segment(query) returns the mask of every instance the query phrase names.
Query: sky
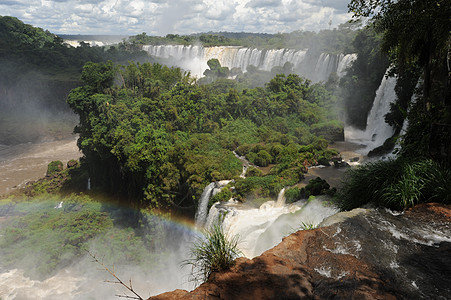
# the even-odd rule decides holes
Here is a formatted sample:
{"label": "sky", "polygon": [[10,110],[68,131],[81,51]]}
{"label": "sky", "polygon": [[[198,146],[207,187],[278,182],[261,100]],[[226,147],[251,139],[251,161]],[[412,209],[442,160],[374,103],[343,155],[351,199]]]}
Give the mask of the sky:
{"label": "sky", "polygon": [[300,30],[317,31],[323,29],[332,28],[349,20],[351,16],[347,11],[347,5],[351,0],[137,0],[133,1],[123,0],[0,0],[0,15],[5,16],[13,16],[28,24],[45,29],[57,34],[103,34],[134,35],[145,32],[149,35],[186,34],[214,31],[273,33]]}

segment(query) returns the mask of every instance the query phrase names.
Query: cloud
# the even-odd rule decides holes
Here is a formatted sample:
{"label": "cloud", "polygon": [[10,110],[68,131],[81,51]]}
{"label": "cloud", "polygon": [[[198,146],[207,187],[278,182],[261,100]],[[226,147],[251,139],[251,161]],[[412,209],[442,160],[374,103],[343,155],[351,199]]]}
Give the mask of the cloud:
{"label": "cloud", "polygon": [[165,35],[169,33],[186,34],[213,31],[240,31],[273,33],[278,32],[289,32],[300,29],[313,31],[328,28],[329,19],[333,21],[334,26],[349,19],[350,15],[346,12],[348,0],[176,0],[43,0],[39,1],[27,0],[0,0],[2,15],[9,15],[14,16],[29,24],[43,28],[55,33],[78,34],[125,34],[132,35],[144,32],[155,35]]}
{"label": "cloud", "polygon": [[2,0],[1,2],[0,0],[0,7],[1,5],[10,6],[16,5],[21,6],[25,6],[28,4],[23,2],[25,1],[6,0]]}
{"label": "cloud", "polygon": [[304,2],[305,2],[318,7],[328,7],[333,8],[336,12],[341,13],[346,13],[348,10],[347,5],[348,5],[350,1],[348,0],[319,0],[321,1],[315,0],[304,0]]}
{"label": "cloud", "polygon": [[279,0],[250,0],[246,5],[246,7],[255,8],[260,8],[277,7],[281,5],[283,1]]}

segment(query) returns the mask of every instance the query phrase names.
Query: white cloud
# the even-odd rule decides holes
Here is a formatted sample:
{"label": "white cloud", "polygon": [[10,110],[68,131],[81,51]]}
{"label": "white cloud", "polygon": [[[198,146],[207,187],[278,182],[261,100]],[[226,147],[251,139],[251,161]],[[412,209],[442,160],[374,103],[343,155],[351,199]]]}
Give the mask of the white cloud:
{"label": "white cloud", "polygon": [[289,32],[300,29],[307,30],[318,30],[328,28],[329,19],[334,26],[347,21],[351,17],[346,12],[348,0],[193,0],[43,0],[39,1],[27,0],[0,0],[0,10],[4,16],[9,15],[14,16],[27,23],[58,33],[87,34],[128,34],[132,35],[144,32],[149,34],[162,35],[170,33],[187,34],[192,33],[214,31],[280,32]]}

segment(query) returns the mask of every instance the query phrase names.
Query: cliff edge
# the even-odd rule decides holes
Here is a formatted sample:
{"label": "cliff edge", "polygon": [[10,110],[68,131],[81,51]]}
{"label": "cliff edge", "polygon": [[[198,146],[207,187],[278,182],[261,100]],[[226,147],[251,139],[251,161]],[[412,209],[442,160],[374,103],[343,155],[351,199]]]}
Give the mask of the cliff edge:
{"label": "cliff edge", "polygon": [[411,299],[446,299],[451,293],[451,205],[433,204],[421,204],[404,213],[396,213],[382,209],[360,209],[353,214],[343,213],[326,222],[329,226],[315,229],[296,232],[287,237],[278,245],[251,260],[246,258],[239,258],[228,272],[213,273],[207,281],[191,292],[179,290],[148,298],[152,300],[175,299]]}

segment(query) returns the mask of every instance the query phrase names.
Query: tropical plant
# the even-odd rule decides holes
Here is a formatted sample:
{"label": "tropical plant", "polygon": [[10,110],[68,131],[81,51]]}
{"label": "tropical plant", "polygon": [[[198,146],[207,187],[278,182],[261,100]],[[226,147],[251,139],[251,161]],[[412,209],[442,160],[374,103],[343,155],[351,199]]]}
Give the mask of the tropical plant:
{"label": "tropical plant", "polygon": [[190,265],[192,268],[191,276],[193,281],[198,282],[205,282],[213,272],[219,272],[229,269],[233,264],[234,259],[240,256],[241,252],[238,247],[238,242],[239,236],[236,235],[231,237],[226,234],[219,222],[211,228],[204,231],[204,236],[198,238],[190,250],[190,258],[183,262],[184,265]]}
{"label": "tropical plant", "polygon": [[313,224],[315,223],[307,222],[301,222],[300,229],[303,230],[311,230],[317,228],[317,225]]}
{"label": "tropical plant", "polygon": [[448,168],[430,159],[415,161],[403,159],[390,160],[368,163],[359,167],[348,170],[346,176],[344,183],[337,195],[338,206],[343,210],[349,210],[369,203],[397,210],[403,210],[419,203],[437,201],[435,202],[451,203],[451,173]]}

